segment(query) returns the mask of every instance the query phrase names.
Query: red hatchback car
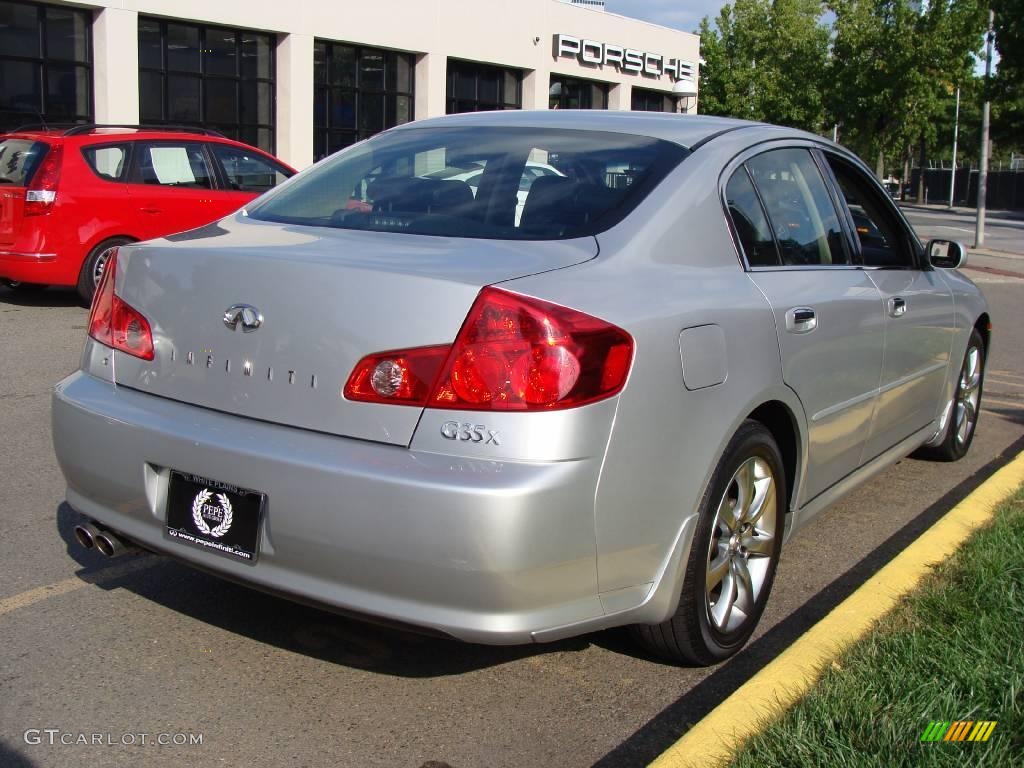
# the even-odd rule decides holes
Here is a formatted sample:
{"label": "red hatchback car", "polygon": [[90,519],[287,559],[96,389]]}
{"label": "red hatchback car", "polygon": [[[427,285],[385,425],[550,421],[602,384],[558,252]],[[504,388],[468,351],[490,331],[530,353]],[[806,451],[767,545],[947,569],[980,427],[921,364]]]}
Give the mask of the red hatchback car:
{"label": "red hatchback car", "polygon": [[295,173],[293,169],[260,150],[202,129],[167,127],[77,125],[64,131],[43,127],[22,128],[0,136],[0,282],[21,291],[44,285],[75,286],[85,302],[90,300],[112,248],[130,242],[168,235],[201,226],[228,214]]}

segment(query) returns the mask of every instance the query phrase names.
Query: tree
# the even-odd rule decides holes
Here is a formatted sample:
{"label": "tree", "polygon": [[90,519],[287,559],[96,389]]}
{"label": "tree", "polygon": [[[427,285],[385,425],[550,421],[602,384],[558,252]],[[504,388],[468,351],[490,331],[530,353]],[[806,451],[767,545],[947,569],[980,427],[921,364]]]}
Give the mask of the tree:
{"label": "tree", "polygon": [[861,154],[877,157],[876,172],[882,176],[886,157],[901,158],[914,146],[923,154],[937,143],[936,117],[946,110],[952,89],[970,79],[973,66],[972,53],[979,48],[984,24],[982,3],[977,0],[933,0],[923,9],[915,0],[832,0],[832,9],[835,14],[833,47],[829,73],[828,107],[835,120],[843,126],[843,140]]}
{"label": "tree", "polygon": [[996,48],[1000,54],[999,69],[999,77],[1020,86],[1024,84],[1024,0],[992,0],[990,4],[995,13]]}
{"label": "tree", "polygon": [[706,16],[699,27],[703,64],[701,70],[701,112],[767,121],[815,131],[823,130],[825,115],[821,79],[827,66],[829,29],[820,23],[821,3],[816,0],[736,0],[735,5],[724,5],[713,25]]}

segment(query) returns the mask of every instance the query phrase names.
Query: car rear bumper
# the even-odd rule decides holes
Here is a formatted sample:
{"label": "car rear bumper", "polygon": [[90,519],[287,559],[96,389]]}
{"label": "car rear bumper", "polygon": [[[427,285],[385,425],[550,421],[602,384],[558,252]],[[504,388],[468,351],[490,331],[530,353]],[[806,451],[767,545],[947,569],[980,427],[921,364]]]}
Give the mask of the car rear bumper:
{"label": "car rear bumper", "polygon": [[[342,610],[439,631],[466,641],[509,644],[549,639],[625,622],[621,614],[605,615],[597,589],[593,504],[601,458],[538,463],[477,460],[332,436],[233,416],[146,394],[78,372],[58,383],[53,396],[53,437],[57,457],[68,484],[68,500],[73,508],[148,548],[252,586]],[[164,533],[166,484],[171,468],[267,493],[258,560],[251,565],[173,541]]]}
{"label": "car rear bumper", "polygon": [[57,253],[49,252],[33,252],[0,248],[0,277],[12,280],[30,283],[53,284],[60,282],[61,277]]}

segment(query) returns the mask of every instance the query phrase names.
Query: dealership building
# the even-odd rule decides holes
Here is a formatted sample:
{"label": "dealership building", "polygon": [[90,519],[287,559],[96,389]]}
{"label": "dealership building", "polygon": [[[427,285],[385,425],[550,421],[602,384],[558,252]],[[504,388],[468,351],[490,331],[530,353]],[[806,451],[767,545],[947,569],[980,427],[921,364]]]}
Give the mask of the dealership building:
{"label": "dealership building", "polygon": [[91,2],[33,2],[0,0],[0,131],[28,123],[74,122],[203,126],[262,147],[300,169],[330,153],[391,126],[426,117],[474,110],[574,108],[695,112],[699,51],[698,36],[609,13],[600,0],[371,0],[95,0]]}

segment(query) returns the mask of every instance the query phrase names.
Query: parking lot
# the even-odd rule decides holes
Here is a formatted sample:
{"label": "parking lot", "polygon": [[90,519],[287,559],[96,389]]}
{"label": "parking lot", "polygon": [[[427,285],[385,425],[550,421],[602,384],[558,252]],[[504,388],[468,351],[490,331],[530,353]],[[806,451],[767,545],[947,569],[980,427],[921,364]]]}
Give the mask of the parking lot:
{"label": "parking lot", "polygon": [[419,766],[433,760],[453,766],[644,765],[910,541],[1010,456],[1024,449],[1024,264],[1007,260],[1006,275],[971,270],[989,298],[995,330],[979,430],[969,457],[953,466],[906,459],[831,509],[788,542],[767,612],[752,643],[732,661],[711,671],[671,667],[638,655],[619,632],[608,632],[550,645],[503,648],[473,646],[366,625],[248,590],[150,554],[109,561],[76,545],[71,529],[81,518],[63,503],[64,485],[50,445],[49,398],[51,385],[76,368],[88,314],[72,292],[51,290],[25,301],[0,288],[0,518],[0,766],[310,765]]}

